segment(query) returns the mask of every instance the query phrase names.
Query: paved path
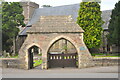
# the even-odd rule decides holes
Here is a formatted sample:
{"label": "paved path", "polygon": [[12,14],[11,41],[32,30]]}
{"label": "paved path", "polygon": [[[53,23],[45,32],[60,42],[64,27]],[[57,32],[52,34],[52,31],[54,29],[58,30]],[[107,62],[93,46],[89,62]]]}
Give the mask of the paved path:
{"label": "paved path", "polygon": [[57,68],[45,70],[35,69],[28,70],[16,69],[9,68],[3,69],[3,75],[1,75],[5,78],[118,78],[118,66],[111,66],[107,67],[94,67],[81,69],[73,68]]}

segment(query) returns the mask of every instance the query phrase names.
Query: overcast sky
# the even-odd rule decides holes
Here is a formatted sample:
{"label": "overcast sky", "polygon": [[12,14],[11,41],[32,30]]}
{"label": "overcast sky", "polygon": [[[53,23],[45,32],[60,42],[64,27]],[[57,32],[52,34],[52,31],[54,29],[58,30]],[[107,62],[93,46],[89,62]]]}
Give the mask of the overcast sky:
{"label": "overcast sky", "polygon": [[[83,0],[30,0],[30,1],[38,3],[40,6],[45,5],[58,6],[64,5],[75,4],[79,3]],[[115,5],[116,2],[117,4],[118,0],[100,0],[102,1],[101,6],[101,10],[106,10],[113,9]],[[6,1],[15,2],[20,1],[22,0],[4,0]]]}

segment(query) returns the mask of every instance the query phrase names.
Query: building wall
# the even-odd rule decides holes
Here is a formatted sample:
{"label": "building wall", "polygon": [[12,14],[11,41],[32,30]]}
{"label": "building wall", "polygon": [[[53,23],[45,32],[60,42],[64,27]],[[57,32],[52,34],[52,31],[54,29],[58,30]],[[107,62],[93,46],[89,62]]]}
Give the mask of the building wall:
{"label": "building wall", "polygon": [[42,53],[42,69],[47,69],[49,65],[48,64],[48,51],[51,45],[56,41],[62,38],[64,38],[68,40],[72,43],[73,43],[76,48],[78,55],[78,68],[80,68],[89,67],[93,65],[92,60],[91,54],[89,52],[86,46],[83,41],[83,33],[55,33],[57,34],[51,33],[42,34],[36,33],[38,34],[28,34],[28,35],[19,52],[19,56],[24,65],[23,68],[25,69],[29,69],[29,61],[30,61],[28,57],[29,56],[28,49],[33,46],[34,46],[34,45],[39,47],[41,49]]}
{"label": "building wall", "polygon": [[16,53],[18,53],[25,40],[27,36],[18,36],[16,40]]}
{"label": "building wall", "polygon": [[[23,8],[23,14],[25,18],[24,23],[27,24],[33,15],[33,14],[35,10],[35,9],[39,8],[39,5],[37,3],[33,2],[20,2],[20,3]],[[22,35],[24,36],[18,36],[16,40],[16,51],[14,52],[18,53],[21,47],[25,40],[27,35]],[[21,33],[23,29],[24,31],[24,27],[19,27],[20,29],[20,31]]]}
{"label": "building wall", "polygon": [[102,43],[100,48],[100,52],[105,53],[109,52],[110,51],[109,48],[108,44],[107,35],[109,34],[108,30],[104,30],[102,33]]}

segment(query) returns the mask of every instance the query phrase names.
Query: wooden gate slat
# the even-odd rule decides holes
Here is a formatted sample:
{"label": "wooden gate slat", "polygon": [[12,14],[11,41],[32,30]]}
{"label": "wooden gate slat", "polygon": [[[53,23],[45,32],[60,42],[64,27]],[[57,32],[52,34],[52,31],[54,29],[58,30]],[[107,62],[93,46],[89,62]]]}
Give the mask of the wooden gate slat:
{"label": "wooden gate slat", "polygon": [[[73,54],[49,54],[49,67],[53,68],[54,67],[76,67],[77,55],[76,53],[71,53]],[[51,57],[52,57],[52,58],[51,59]]]}

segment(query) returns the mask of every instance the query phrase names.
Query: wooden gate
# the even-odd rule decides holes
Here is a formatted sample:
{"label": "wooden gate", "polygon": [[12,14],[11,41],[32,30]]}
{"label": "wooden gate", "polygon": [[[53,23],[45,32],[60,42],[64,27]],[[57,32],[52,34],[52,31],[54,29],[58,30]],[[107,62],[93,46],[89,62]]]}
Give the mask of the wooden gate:
{"label": "wooden gate", "polygon": [[71,54],[49,54],[49,59],[48,63],[49,61],[49,66],[50,68],[57,67],[63,67],[61,68],[68,67],[78,67],[76,66],[77,58],[77,53],[73,53]]}

